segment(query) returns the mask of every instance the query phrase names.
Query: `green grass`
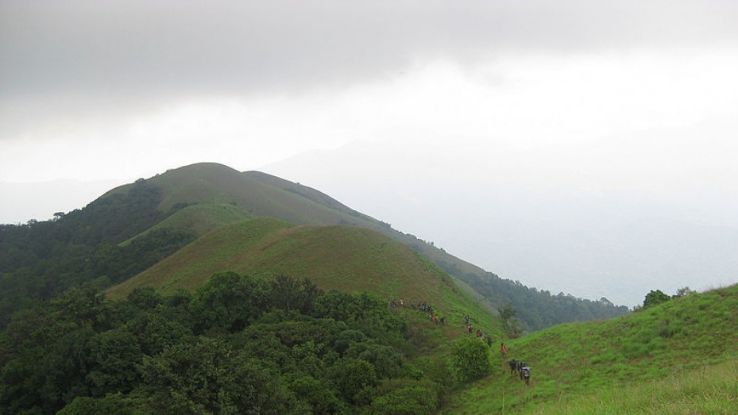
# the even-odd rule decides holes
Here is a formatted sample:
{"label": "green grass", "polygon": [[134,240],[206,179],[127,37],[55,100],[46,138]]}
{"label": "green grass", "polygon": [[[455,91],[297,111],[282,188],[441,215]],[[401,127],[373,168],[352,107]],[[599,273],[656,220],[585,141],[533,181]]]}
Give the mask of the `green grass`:
{"label": "green grass", "polygon": [[533,415],[575,415],[608,414],[616,415],[647,414],[659,415],[664,414],[719,414],[732,415],[738,413],[738,360],[734,359],[718,364],[682,371],[670,376],[640,382],[620,388],[599,388],[592,393],[562,396],[562,399],[528,407],[521,413]]}
{"label": "green grass", "polygon": [[150,232],[157,229],[175,229],[188,231],[200,236],[208,232],[223,226],[248,220],[252,218],[245,210],[237,206],[231,204],[217,203],[200,203],[182,208],[154,226],[122,243],[121,246],[127,245],[133,240]]}
{"label": "green grass", "polygon": [[[165,213],[178,203],[197,204],[223,204],[237,206],[250,215],[275,217],[294,224],[315,224],[326,225],[347,224],[378,229],[380,222],[354,211],[322,193],[310,188],[259,172],[241,172],[226,166],[214,163],[198,163],[169,171],[151,178],[146,181],[164,191],[158,208]],[[112,190],[110,193],[123,191],[133,185],[126,185]]]}
{"label": "green grass", "polygon": [[[681,385],[688,387],[686,380],[676,386],[668,384],[667,380],[691,378],[689,374],[707,367],[718,371],[729,370],[737,380],[736,363],[738,355],[738,285],[729,287],[673,300],[661,305],[609,321],[564,324],[511,341],[509,358],[524,359],[532,368],[532,386],[528,387],[504,373],[502,357],[495,356],[494,365],[498,368],[497,373],[457,394],[448,408],[446,413],[494,413],[549,413],[553,413],[559,401],[574,405],[588,396],[596,401],[599,396],[604,403],[610,399],[614,406],[604,404],[601,411],[590,413],[651,413],[648,404],[634,412],[616,405],[619,397],[611,391],[626,388],[644,389],[656,382],[661,382],[656,390],[658,400],[666,409],[671,399],[665,392]],[[704,382],[703,398],[694,400],[694,406],[723,405],[713,399],[712,389]],[[631,399],[636,407],[647,398],[635,394],[620,397],[624,405]],[[734,381],[732,388],[733,400],[731,405],[736,406],[735,393],[738,386]],[[585,406],[582,413],[593,406]]]}
{"label": "green grass", "polygon": [[[457,286],[454,280],[431,262],[400,243],[372,230],[345,226],[295,226],[273,218],[260,218],[225,226],[208,233],[142,273],[108,290],[110,298],[121,298],[137,287],[152,287],[164,293],[172,293],[180,289],[190,290],[201,286],[216,272],[230,271],[266,278],[279,274],[309,278],[323,289],[334,289],[345,292],[370,292],[387,299],[402,299],[408,303],[428,302],[436,307],[441,315],[447,317],[449,325],[439,328],[443,338],[453,338],[463,333],[461,323],[465,313],[475,318],[479,327],[498,338],[502,331],[497,318],[492,316],[480,303]],[[410,317],[424,315],[414,310],[408,310]],[[433,325],[423,317],[420,327]]]}

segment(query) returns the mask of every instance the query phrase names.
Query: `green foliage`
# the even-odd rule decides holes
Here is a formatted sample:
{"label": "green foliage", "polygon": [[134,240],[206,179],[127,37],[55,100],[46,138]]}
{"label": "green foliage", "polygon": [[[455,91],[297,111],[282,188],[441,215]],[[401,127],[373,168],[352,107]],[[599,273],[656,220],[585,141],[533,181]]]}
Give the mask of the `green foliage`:
{"label": "green foliage", "polygon": [[331,388],[328,382],[319,380],[310,375],[305,375],[297,378],[290,383],[290,389],[306,403],[311,413],[322,414],[339,414],[348,412],[348,405],[337,396],[335,390]]}
{"label": "green foliage", "polygon": [[489,361],[489,349],[480,339],[470,336],[466,336],[456,341],[454,345],[452,357],[452,367],[457,379],[462,382],[466,382],[476,380],[486,376],[491,372],[491,367]]}
{"label": "green foliage", "polygon": [[157,210],[161,197],[161,189],[145,181],[131,186],[127,191],[110,194],[97,200],[80,210],[76,210],[64,215],[57,215],[54,220],[37,222],[26,225],[0,225],[0,327],[5,325],[13,312],[41,300],[48,300],[71,288],[95,281],[108,284],[119,282],[144,270],[193,240],[194,235],[188,231],[171,229],[161,229],[153,231],[125,246],[118,246],[120,242],[149,227],[166,216]]}
{"label": "green foliage", "polygon": [[672,298],[660,290],[651,290],[646,296],[644,300],[643,307],[644,309],[670,300]]}
{"label": "green foliage", "polygon": [[697,292],[691,289],[687,286],[684,287],[680,288],[679,288],[674,296],[676,298],[682,297],[694,294]]}
{"label": "green foliage", "polygon": [[311,282],[283,276],[274,282],[230,273],[218,274],[192,295],[161,296],[149,289],[136,290],[124,301],[110,302],[93,289],[73,289],[56,300],[32,310],[17,313],[0,337],[0,413],[46,413],[83,414],[100,413],[223,414],[250,413],[271,414],[324,413],[328,414],[369,413],[428,413],[437,409],[440,384],[406,368],[404,324],[380,300],[365,294],[350,295],[333,292],[322,294]]}
{"label": "green foliage", "polygon": [[271,414],[288,413],[297,406],[296,398],[281,380],[277,370],[271,369],[244,353],[238,354],[222,341],[216,339],[200,338],[193,342],[175,345],[157,356],[144,358],[141,370],[145,386],[143,388],[149,397],[147,404],[154,412],[164,414],[199,413],[256,413]]}
{"label": "green foliage", "polygon": [[363,360],[349,358],[337,361],[329,371],[329,375],[335,386],[345,400],[352,403],[365,404],[370,402],[372,393],[370,389],[376,386],[378,379],[375,372],[374,366]]}
{"label": "green foliage", "polygon": [[240,331],[260,316],[268,304],[267,291],[268,287],[263,281],[247,278],[243,278],[239,275],[234,273],[221,273],[213,276],[208,284],[203,287],[194,297],[192,306],[193,312],[200,321],[197,327],[200,331],[207,329],[221,329],[231,332]]}
{"label": "green foliage", "polygon": [[121,393],[104,396],[103,398],[95,398],[79,396],[57,413],[57,415],[97,415],[101,414],[112,415],[128,415],[133,413],[133,406],[131,400],[124,397]]}
{"label": "green foliage", "polygon": [[371,415],[401,415],[430,414],[435,413],[436,409],[439,404],[439,396],[437,384],[430,383],[426,381],[413,380],[409,379],[400,379],[398,380],[390,380],[386,382],[379,388],[378,395],[372,402],[370,409]]}
{"label": "green foliage", "polygon": [[519,327],[517,319],[515,318],[517,314],[516,310],[509,304],[506,305],[498,309],[499,314],[502,321],[504,330],[509,338],[516,338],[520,336],[522,332],[521,328]]}

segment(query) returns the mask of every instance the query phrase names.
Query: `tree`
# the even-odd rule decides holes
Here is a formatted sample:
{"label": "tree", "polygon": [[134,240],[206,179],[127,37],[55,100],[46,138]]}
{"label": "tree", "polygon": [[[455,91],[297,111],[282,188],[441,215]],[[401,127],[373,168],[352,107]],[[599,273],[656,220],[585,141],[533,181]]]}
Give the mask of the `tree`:
{"label": "tree", "polygon": [[502,320],[503,326],[507,335],[512,338],[516,338],[519,337],[522,331],[520,327],[516,318],[517,313],[515,309],[509,303],[503,307],[497,309]]}
{"label": "tree", "polygon": [[279,373],[267,367],[257,360],[242,354],[238,354],[222,341],[205,338],[199,338],[195,343],[181,344],[168,349],[155,357],[146,357],[141,367],[141,373],[145,381],[144,392],[149,396],[148,404],[153,413],[170,414],[195,413],[243,413],[276,414],[290,413],[289,409],[296,404],[295,396],[285,386]]}
{"label": "tree", "polygon": [[663,303],[670,300],[669,296],[660,290],[651,290],[646,296],[644,300],[643,307],[644,309],[655,305]]}
{"label": "tree", "polygon": [[299,280],[285,275],[279,274],[270,283],[271,292],[270,299],[271,306],[288,311],[293,310],[299,310],[301,313],[308,314],[313,310],[314,302],[322,292],[313,282],[308,279]]}
{"label": "tree", "polygon": [[695,293],[697,292],[691,289],[687,286],[686,286],[677,290],[676,295],[675,293],[674,297],[682,297],[690,295]]}
{"label": "tree", "polygon": [[199,317],[199,330],[219,328],[232,332],[240,331],[264,313],[268,300],[267,295],[268,289],[263,282],[248,276],[241,276],[232,272],[226,272],[213,275],[206,285],[199,291],[192,304],[194,314]]}
{"label": "tree", "polygon": [[377,384],[377,379],[373,365],[363,360],[355,359],[340,359],[332,368],[330,372],[330,377],[345,400],[351,403],[362,403],[366,394],[366,390],[373,387]]}

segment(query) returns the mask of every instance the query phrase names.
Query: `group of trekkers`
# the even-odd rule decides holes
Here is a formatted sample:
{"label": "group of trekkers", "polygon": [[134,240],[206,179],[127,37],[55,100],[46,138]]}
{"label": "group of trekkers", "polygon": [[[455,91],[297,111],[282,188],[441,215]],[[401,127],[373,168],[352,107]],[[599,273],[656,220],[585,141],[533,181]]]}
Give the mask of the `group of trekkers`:
{"label": "group of trekkers", "polygon": [[427,313],[431,321],[437,325],[445,325],[446,321],[445,317],[439,317],[439,316],[431,305],[424,302],[420,302],[414,307],[419,310]]}
{"label": "group of trekkers", "polygon": [[492,345],[493,341],[492,337],[483,332],[481,329],[477,328],[475,332],[474,327],[471,323],[471,319],[470,316],[466,315],[464,317],[464,322],[466,329],[467,334],[470,335],[474,334],[478,338],[487,343],[488,347]]}
{"label": "group of trekkers", "polygon": [[[445,316],[439,316],[434,308],[428,303],[423,301],[424,302],[412,303],[408,303],[410,308],[418,310],[426,313],[431,321],[437,325],[446,325],[446,320]],[[398,308],[405,307],[405,301],[401,299],[390,300],[389,307],[392,308]]]}
{"label": "group of trekkers", "polygon": [[[527,386],[530,385],[531,369],[525,361],[513,359],[506,362],[508,365],[512,374],[517,373],[519,377]],[[476,329],[476,337],[477,337],[485,341],[489,347],[493,342],[492,338],[484,334],[480,329]],[[467,334],[471,334],[474,333],[474,329],[471,323],[471,319],[468,315],[464,315],[464,321],[466,328]],[[503,359],[505,359],[508,352],[508,349],[504,342],[500,342],[500,353]]]}
{"label": "group of trekkers", "polygon": [[524,381],[526,385],[530,384],[531,369],[525,361],[513,359],[507,362],[509,367],[511,376],[513,376],[517,373],[520,379],[520,380]]}
{"label": "group of trekkers", "polygon": [[[513,359],[506,362],[510,370],[511,375],[517,374],[521,380],[525,382],[526,385],[530,385],[531,369],[525,361]],[[438,325],[445,325],[446,321],[445,317],[439,317],[434,308],[426,302],[420,302],[416,303],[408,303],[408,307],[427,313],[432,322]],[[463,317],[467,335],[474,335],[478,338],[486,343],[490,348],[494,342],[491,336],[487,335],[479,327],[475,330],[472,324],[472,319],[468,314]],[[407,303],[402,299],[390,300],[389,308],[396,308],[405,307]],[[504,343],[500,343],[500,353],[505,360],[508,350],[507,346]]]}

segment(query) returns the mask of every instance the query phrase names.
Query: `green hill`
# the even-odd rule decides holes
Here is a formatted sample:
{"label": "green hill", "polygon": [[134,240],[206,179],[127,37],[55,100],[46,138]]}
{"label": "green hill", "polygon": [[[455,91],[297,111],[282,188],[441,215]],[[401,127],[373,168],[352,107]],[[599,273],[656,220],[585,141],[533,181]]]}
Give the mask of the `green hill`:
{"label": "green hill", "polygon": [[[375,227],[378,222],[347,207],[321,193],[307,187],[258,172],[248,172],[242,173],[229,167],[214,163],[199,163],[168,171],[146,180],[147,184],[162,189],[162,195],[158,206],[160,211],[168,211],[184,206],[205,203],[229,204],[240,208],[252,215],[274,217],[296,224],[320,224],[324,225],[349,224],[367,227]],[[104,198],[110,195],[128,191],[135,183],[115,188],[101,197]]]}
{"label": "green hill", "polygon": [[197,236],[201,236],[210,231],[229,224],[241,222],[252,218],[247,212],[237,206],[231,204],[213,203],[200,203],[198,204],[190,205],[178,210],[160,222],[130,239],[121,243],[122,246],[129,244],[135,239],[146,235],[155,230],[164,229],[182,230],[192,233]]}
{"label": "green hill", "polygon": [[[626,313],[628,308],[615,306],[606,302],[582,300],[569,296],[554,296],[549,293],[524,286],[518,282],[503,279],[476,266],[460,259],[433,245],[408,234],[395,230],[388,224],[351,209],[332,198],[314,189],[260,172],[239,172],[229,167],[213,163],[199,163],[172,170],[145,180],[146,184],[160,190],[161,196],[158,207],[160,212],[175,212],[169,224],[177,217],[178,209],[201,205],[231,206],[243,215],[277,218],[296,225],[346,225],[372,229],[400,242],[428,258],[447,273],[465,283],[482,295],[490,310],[510,303],[517,311],[517,316],[525,329],[534,330],[564,322],[607,318]],[[206,215],[200,213],[194,223],[224,224],[233,222],[206,219]],[[135,183],[111,190],[100,199],[131,190]],[[186,221],[181,221],[182,229],[188,231],[193,227]],[[200,226],[208,231],[216,226]]]}
{"label": "green hill", "polygon": [[432,263],[400,243],[369,229],[344,226],[329,226],[293,225],[273,218],[261,218],[222,227],[207,234],[143,272],[108,290],[110,298],[122,298],[138,287],[152,287],[167,295],[181,289],[192,290],[205,284],[214,273],[232,271],[266,279],[282,274],[308,278],[325,290],[334,289],[345,292],[373,292],[386,299],[401,299],[408,304],[429,303],[455,324],[449,328],[452,338],[462,332],[458,323],[464,315],[476,316],[478,326],[497,336],[501,334],[499,322],[493,318],[450,277]]}
{"label": "green hill", "polygon": [[[510,342],[509,358],[524,359],[532,369],[532,383],[529,388],[505,372],[503,360],[499,357],[494,363],[500,371],[457,395],[446,413],[488,414],[493,413],[596,413],[619,414],[648,413],[737,413],[738,404],[738,284],[730,287],[674,299],[627,316],[607,321],[565,324],[538,332]],[[695,381],[708,372],[711,380],[703,382]],[[670,396],[682,394],[688,396],[675,399]],[[683,402],[683,407],[676,408],[675,402]]]}

